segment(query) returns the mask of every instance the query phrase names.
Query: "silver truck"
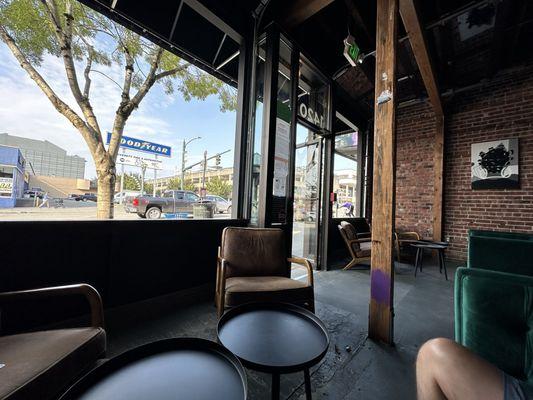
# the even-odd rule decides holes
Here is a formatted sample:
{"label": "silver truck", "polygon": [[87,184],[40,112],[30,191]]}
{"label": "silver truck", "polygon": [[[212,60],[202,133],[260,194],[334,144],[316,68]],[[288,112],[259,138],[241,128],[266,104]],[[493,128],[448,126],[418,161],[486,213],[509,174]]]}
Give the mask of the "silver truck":
{"label": "silver truck", "polygon": [[192,213],[194,204],[207,202],[191,191],[177,190],[170,190],[165,192],[164,192],[162,197],[138,196],[131,200],[131,205],[125,204],[125,207],[136,209],[136,213],[142,218],[151,219],[159,219],[163,213]]}

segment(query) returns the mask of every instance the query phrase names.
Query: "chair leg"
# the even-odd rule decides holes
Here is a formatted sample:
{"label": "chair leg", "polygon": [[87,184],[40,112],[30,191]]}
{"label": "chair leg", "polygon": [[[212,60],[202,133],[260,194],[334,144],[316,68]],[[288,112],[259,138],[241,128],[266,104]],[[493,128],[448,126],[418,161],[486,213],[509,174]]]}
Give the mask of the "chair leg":
{"label": "chair leg", "polygon": [[225,304],[224,303],[224,299],[225,293],[223,292],[219,292],[219,295],[217,301],[217,316],[219,319],[222,315],[224,311]]}
{"label": "chair leg", "polygon": [[417,248],[417,250],[415,258],[415,268],[414,275],[416,278],[417,274],[417,271],[419,267],[420,257],[421,252],[421,248]]}
{"label": "chair leg", "polygon": [[444,257],[443,250],[439,250],[439,256],[441,267],[442,268],[444,269],[445,279],[448,280],[447,271],[445,262]]}
{"label": "chair leg", "polygon": [[356,259],[352,259],[343,269],[343,270],[347,270],[351,268],[357,264],[357,260]]}

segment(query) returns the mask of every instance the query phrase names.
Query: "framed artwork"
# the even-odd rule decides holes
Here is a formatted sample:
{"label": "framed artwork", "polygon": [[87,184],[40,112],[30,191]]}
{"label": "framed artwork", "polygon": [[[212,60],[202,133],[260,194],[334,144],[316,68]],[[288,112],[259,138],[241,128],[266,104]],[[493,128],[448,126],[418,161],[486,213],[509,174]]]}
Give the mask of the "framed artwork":
{"label": "framed artwork", "polygon": [[508,189],[519,188],[519,145],[518,138],[511,138],[502,140],[477,143],[471,144],[471,185],[472,189]]}

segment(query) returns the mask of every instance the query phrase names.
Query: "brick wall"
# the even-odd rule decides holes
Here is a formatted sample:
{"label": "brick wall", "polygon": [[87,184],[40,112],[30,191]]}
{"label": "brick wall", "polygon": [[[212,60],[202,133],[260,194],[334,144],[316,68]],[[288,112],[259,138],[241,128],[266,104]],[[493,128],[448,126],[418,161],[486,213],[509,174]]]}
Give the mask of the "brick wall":
{"label": "brick wall", "polygon": [[[457,259],[466,259],[467,233],[470,228],[533,233],[533,65],[501,73],[484,87],[457,94],[445,102],[445,165],[444,190],[445,194],[444,211],[444,237],[449,238],[451,244],[446,256]],[[427,103],[397,110],[397,201],[396,224],[398,229],[413,229],[424,235],[432,236],[433,142],[434,117]],[[470,180],[470,152],[472,143],[502,139],[519,137],[521,189],[517,190],[472,190]]]}

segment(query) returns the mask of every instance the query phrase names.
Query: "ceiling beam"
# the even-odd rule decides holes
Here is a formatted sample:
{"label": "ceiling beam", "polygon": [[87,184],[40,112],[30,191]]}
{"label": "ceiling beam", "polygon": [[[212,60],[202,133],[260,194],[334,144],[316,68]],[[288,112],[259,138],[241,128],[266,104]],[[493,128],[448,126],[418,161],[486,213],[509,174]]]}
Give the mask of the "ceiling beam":
{"label": "ceiling beam", "polygon": [[404,26],[407,32],[416,61],[429,97],[430,101],[437,116],[443,116],[443,111],[439,91],[429,53],[425,40],[423,32],[413,0],[400,0],[399,3],[400,14],[402,18]]}
{"label": "ceiling beam", "polygon": [[333,2],[335,0],[295,0],[287,7],[287,11],[281,19],[283,25],[290,28],[294,28],[302,23],[306,20],[314,15]]}

